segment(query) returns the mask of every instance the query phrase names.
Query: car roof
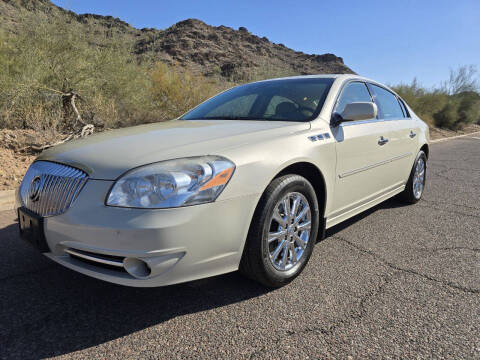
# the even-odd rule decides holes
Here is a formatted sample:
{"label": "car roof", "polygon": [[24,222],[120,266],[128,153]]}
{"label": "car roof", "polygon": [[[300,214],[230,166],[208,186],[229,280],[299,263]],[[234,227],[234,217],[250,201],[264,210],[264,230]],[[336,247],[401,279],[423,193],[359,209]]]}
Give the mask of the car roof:
{"label": "car roof", "polygon": [[[363,81],[378,85],[387,89],[391,92],[400,97],[395,91],[388,86],[377,81],[355,74],[317,74],[313,75],[304,75],[285,77],[275,78],[252,82],[255,83],[273,81],[282,80],[297,79],[320,78],[329,78],[342,81],[348,80],[350,79]],[[409,108],[410,112],[412,110]]]}
{"label": "car roof", "polygon": [[375,83],[379,83],[377,81],[370,79],[354,74],[315,74],[313,75],[303,75],[284,77],[268,79],[257,81],[255,82],[264,82],[282,80],[298,79],[325,78],[340,79],[344,80],[351,79],[358,79]]}
{"label": "car roof", "polygon": [[313,75],[303,75],[293,76],[274,78],[256,81],[257,82],[264,82],[280,80],[300,79],[317,78],[335,78],[340,77],[345,75],[343,74],[317,74]]}
{"label": "car roof", "polygon": [[297,79],[320,78],[328,78],[342,80],[347,80],[351,79],[364,81],[369,82],[373,84],[377,84],[395,93],[390,87],[377,81],[355,74],[317,74],[313,75],[304,75],[285,77],[275,78],[258,81],[256,82],[264,82],[282,80]]}

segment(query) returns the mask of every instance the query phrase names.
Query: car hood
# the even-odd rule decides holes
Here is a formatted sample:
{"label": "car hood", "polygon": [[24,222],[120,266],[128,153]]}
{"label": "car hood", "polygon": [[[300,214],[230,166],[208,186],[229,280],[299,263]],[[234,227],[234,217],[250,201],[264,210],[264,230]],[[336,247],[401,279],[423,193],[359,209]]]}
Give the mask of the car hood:
{"label": "car hood", "polygon": [[308,129],[311,123],[271,121],[219,120],[194,120],[188,121],[175,120],[108,131],[53,147],[43,152],[37,159],[53,161],[78,167],[87,171],[92,179],[114,180],[128,170],[146,164],[176,158],[205,155],[222,155],[222,150],[232,147],[236,147],[273,136],[277,137],[281,135]]}

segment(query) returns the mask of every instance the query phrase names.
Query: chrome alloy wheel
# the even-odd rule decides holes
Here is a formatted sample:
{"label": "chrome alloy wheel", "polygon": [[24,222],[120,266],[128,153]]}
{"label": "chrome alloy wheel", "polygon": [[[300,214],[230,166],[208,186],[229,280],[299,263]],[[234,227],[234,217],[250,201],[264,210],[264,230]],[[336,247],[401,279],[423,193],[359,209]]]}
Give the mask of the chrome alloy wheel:
{"label": "chrome alloy wheel", "polygon": [[305,196],[297,192],[292,192],[285,195],[275,206],[270,221],[267,243],[271,263],[277,270],[284,271],[291,269],[298,264],[304,253],[306,247],[310,239],[311,229],[311,211],[308,201]]}
{"label": "chrome alloy wheel", "polygon": [[413,189],[414,195],[416,199],[420,199],[421,196],[424,188],[425,180],[425,163],[424,159],[420,157],[417,162],[413,179]]}

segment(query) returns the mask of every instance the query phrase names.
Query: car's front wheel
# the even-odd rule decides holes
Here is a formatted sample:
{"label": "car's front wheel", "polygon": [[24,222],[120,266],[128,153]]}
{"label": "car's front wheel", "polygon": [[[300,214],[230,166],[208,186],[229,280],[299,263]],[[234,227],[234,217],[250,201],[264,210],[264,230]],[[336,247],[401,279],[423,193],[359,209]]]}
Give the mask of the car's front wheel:
{"label": "car's front wheel", "polygon": [[317,237],[319,222],[319,210],[318,203],[314,188],[306,179],[298,175],[286,175],[273,180],[263,194],[255,212],[249,232],[242,259],[240,269],[245,275],[270,287],[277,287],[285,285],[299,275],[309,260]]}

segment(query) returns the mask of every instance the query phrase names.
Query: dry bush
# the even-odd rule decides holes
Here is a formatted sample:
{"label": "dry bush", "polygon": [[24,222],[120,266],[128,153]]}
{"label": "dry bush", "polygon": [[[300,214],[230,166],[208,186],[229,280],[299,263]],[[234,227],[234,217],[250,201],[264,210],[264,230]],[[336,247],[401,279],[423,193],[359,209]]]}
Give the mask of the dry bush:
{"label": "dry bush", "polygon": [[[78,24],[55,18],[48,20],[29,17],[23,20],[24,25],[18,35],[0,36],[0,128],[21,129],[33,129],[40,134],[46,131],[55,131],[61,134],[79,130],[86,123],[93,123],[97,129],[121,127],[175,118],[229,85],[178,67],[171,67],[163,63],[155,63],[150,59],[139,63],[131,48],[123,42],[107,37],[99,38],[80,30]],[[81,116],[80,123],[66,95],[75,93],[75,104]]]}
{"label": "dry bush", "polygon": [[451,70],[450,77],[448,82],[444,82],[440,88],[429,89],[419,85],[415,78],[411,84],[402,84],[392,87],[412,108],[415,112],[418,115],[430,125],[453,130],[458,130],[469,124],[480,122],[480,103],[479,84],[476,78],[477,73],[475,67],[471,66],[462,66],[455,70]]}
{"label": "dry bush", "polygon": [[480,80],[478,77],[478,71],[475,65],[464,65],[458,67],[455,69],[450,69],[450,76],[448,81],[442,84],[442,89],[449,94],[452,95],[468,92],[480,92]]}
{"label": "dry bush", "polygon": [[209,79],[201,75],[195,74],[187,70],[176,68],[173,69],[162,63],[158,63],[155,69],[152,73],[152,78],[151,91],[158,114],[162,120],[176,118],[221,90],[223,86],[215,80]]}
{"label": "dry bush", "polygon": [[[37,130],[54,127],[61,132],[81,126],[64,95],[73,92],[77,94],[76,103],[84,121],[96,125],[112,127],[151,121],[156,117],[153,112],[154,106],[149,92],[150,72],[148,65],[139,65],[129,49],[111,39],[105,39],[101,46],[91,46],[91,39],[81,31],[76,31],[76,25],[56,19],[49,22],[31,19],[24,20],[25,26],[19,34],[0,37],[0,128],[31,128]],[[96,39],[97,43],[102,40]]]}

